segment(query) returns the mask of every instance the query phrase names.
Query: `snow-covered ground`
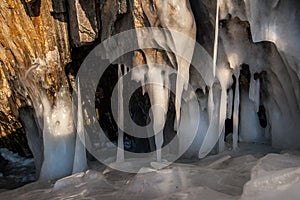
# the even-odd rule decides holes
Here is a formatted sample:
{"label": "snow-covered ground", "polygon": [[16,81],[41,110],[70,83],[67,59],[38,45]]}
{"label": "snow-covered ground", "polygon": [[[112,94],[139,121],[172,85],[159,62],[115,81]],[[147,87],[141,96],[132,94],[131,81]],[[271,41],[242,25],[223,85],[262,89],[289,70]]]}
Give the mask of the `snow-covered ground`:
{"label": "snow-covered ground", "polygon": [[182,161],[171,165],[166,168],[157,171],[153,169],[140,169],[143,170],[148,170],[153,172],[138,174],[130,174],[109,169],[98,163],[94,163],[90,164],[90,169],[84,173],[80,173],[55,181],[40,181],[31,183],[17,189],[0,193],[0,199],[20,199],[24,200],[35,199],[190,199],[273,199],[299,199],[300,193],[299,189],[300,183],[300,152],[279,152],[267,146],[250,144],[245,145],[240,145],[239,151],[227,151],[221,154],[210,156],[200,161]]}

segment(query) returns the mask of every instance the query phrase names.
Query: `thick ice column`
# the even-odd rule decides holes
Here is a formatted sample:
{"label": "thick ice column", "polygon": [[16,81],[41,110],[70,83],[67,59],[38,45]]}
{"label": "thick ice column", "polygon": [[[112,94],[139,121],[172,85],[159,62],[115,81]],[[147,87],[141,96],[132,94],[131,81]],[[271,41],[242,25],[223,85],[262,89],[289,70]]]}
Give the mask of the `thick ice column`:
{"label": "thick ice column", "polygon": [[[182,104],[181,109],[182,109],[181,118],[177,133],[179,140],[179,152],[185,153],[183,157],[188,158],[197,157],[198,152],[199,150],[199,146],[201,146],[204,137],[204,133],[206,133],[206,130],[203,131],[204,114],[203,113],[199,108],[200,106],[200,102],[198,103],[197,99],[193,92],[189,92],[188,96],[185,99]],[[203,95],[197,97],[200,98],[205,98],[205,96]],[[196,136],[193,134],[196,130],[197,128],[197,132]],[[186,150],[186,146],[190,146],[188,150]],[[207,105],[204,106],[207,107]]]}
{"label": "thick ice column", "polygon": [[72,174],[77,173],[85,171],[87,168],[86,150],[85,147],[85,136],[84,121],[83,114],[81,96],[80,83],[78,80],[78,89],[77,87],[78,95],[78,99],[77,118],[77,131],[75,148],[75,152],[73,165],[73,169]]}
{"label": "thick ice column", "polygon": [[[123,131],[124,127],[124,111],[123,92],[123,81],[119,79],[123,78],[122,77],[122,66],[120,63],[118,66],[118,76],[119,80],[118,89],[118,101],[119,99],[118,106],[118,126],[119,124],[118,133],[118,142],[117,155],[116,162],[123,162],[124,160],[124,135]],[[124,65],[124,75],[126,72],[126,68]]]}
{"label": "thick ice column", "polygon": [[256,110],[256,106],[254,102],[253,101],[249,99],[249,96],[247,92],[242,90],[241,92],[240,99],[240,109],[239,136],[239,141],[244,142],[263,142],[264,140],[264,130],[260,125],[258,117]]}
{"label": "thick ice column", "polygon": [[41,98],[43,109],[43,134],[44,156],[44,160],[42,166],[40,175],[40,179],[54,179],[63,177],[71,174],[73,169],[75,141],[74,127],[71,100],[69,96],[68,92],[66,88],[62,87],[58,93],[57,91],[55,105],[51,106],[50,102],[45,94],[41,94]]}

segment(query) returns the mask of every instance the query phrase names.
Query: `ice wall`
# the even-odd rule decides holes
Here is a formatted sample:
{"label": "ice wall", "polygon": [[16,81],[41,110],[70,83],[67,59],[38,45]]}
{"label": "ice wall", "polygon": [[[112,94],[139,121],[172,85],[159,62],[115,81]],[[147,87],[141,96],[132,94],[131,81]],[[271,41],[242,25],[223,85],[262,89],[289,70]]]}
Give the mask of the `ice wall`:
{"label": "ice wall", "polygon": [[299,17],[299,1],[293,0],[282,1],[280,0],[266,1],[248,0],[245,1],[247,13],[247,17],[250,23],[250,27],[254,42],[269,41],[273,43],[268,57],[269,62],[265,66],[261,66],[267,73],[267,77],[271,84],[267,89],[271,94],[269,100],[265,103],[267,108],[268,121],[270,125],[270,132],[272,136],[272,144],[277,147],[284,148],[300,148],[299,142],[300,136],[299,132],[300,102],[300,83],[299,62],[300,48],[298,44],[300,33],[300,26],[297,22]]}

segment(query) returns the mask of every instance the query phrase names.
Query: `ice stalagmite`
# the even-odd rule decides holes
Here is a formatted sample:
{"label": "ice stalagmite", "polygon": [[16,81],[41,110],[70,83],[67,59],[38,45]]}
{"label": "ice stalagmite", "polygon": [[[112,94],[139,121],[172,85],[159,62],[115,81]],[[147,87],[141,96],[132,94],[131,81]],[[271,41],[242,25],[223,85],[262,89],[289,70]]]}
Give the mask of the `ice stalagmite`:
{"label": "ice stalagmite", "polygon": [[[124,161],[124,135],[123,131],[124,127],[124,113],[123,94],[123,80],[121,79],[122,77],[122,66],[120,63],[118,66],[118,76],[119,80],[118,89],[118,126],[119,124],[118,133],[118,142],[117,155],[116,162],[120,162]],[[126,69],[124,66],[124,74],[126,73]]]}
{"label": "ice stalagmite", "polygon": [[78,94],[78,99],[77,118],[77,131],[75,149],[74,160],[73,165],[73,169],[72,174],[77,173],[85,171],[87,168],[87,163],[85,145],[85,136],[84,121],[83,114],[81,96],[80,83],[78,80],[78,86],[77,90]]}

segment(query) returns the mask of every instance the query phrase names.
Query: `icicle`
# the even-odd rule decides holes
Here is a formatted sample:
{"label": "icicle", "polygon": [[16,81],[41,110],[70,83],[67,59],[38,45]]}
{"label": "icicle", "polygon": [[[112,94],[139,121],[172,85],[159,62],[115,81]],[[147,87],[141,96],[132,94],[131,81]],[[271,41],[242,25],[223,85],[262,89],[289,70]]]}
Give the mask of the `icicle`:
{"label": "icicle", "polygon": [[219,150],[220,152],[225,150],[225,143],[224,139],[225,135],[225,121],[226,117],[227,101],[227,97],[226,88],[222,87],[221,92],[220,106],[219,117],[219,127],[218,136],[222,136],[219,139]]}
{"label": "icicle", "polygon": [[208,96],[208,111],[209,121],[211,122],[213,115],[214,105],[213,90],[213,86],[210,86],[210,88]]}
{"label": "icicle", "polygon": [[225,127],[224,125],[219,139],[218,148],[218,152],[220,153],[224,151],[225,151],[225,141],[224,143],[225,135]]}
{"label": "icicle", "polygon": [[155,141],[157,156],[157,161],[160,162],[161,160],[161,150],[163,143],[163,129],[165,124],[166,116],[168,108],[169,92],[168,88],[170,87],[168,86],[164,86],[164,83],[169,83],[169,81],[165,81],[166,76],[163,76],[163,69],[150,63],[148,63],[149,69],[147,75],[147,90],[150,100],[152,106],[151,107],[153,117],[152,120],[153,125],[153,129],[155,136]]}
{"label": "icicle", "polygon": [[78,100],[77,119],[77,132],[75,148],[75,152],[73,165],[73,169],[72,174],[77,173],[85,171],[87,168],[87,163],[85,145],[85,138],[84,121],[82,109],[81,94],[80,85],[80,81],[78,78],[78,89],[77,87],[78,95]]}
{"label": "icicle", "polygon": [[213,56],[213,77],[215,77],[216,73],[217,56],[218,52],[218,46],[219,30],[219,6],[220,8],[219,3],[220,5],[219,0],[217,0],[216,14],[215,29],[214,47]]}
{"label": "icicle", "polygon": [[239,85],[239,70],[236,74],[236,82],[235,93],[234,102],[233,119],[233,149],[236,149],[238,146],[238,138],[239,120],[239,106],[240,102]]}
{"label": "icicle", "polygon": [[228,101],[227,106],[227,114],[226,118],[231,119],[232,117],[232,111],[233,107],[232,109],[233,103],[233,93],[232,89],[229,89],[227,96],[227,103]]}
{"label": "icicle", "polygon": [[[116,162],[123,162],[124,160],[124,135],[123,131],[124,127],[124,115],[123,92],[123,82],[121,78],[122,78],[122,66],[120,63],[118,66],[118,77],[119,81],[118,88],[118,101],[119,99],[118,106],[118,127],[119,125],[118,132],[118,142],[117,155]],[[125,75],[126,68],[124,65],[124,73]]]}
{"label": "icicle", "polygon": [[[221,104],[223,104],[220,95],[220,89],[216,87],[212,87],[209,92],[209,99],[208,109],[209,109],[211,113],[209,117],[209,126],[205,137],[203,141],[203,143],[199,151],[198,157],[201,158],[205,157],[213,148],[214,146],[217,142],[221,133],[220,130],[220,112]],[[214,106],[213,98],[217,100]]]}
{"label": "icicle", "polygon": [[256,79],[251,78],[249,90],[249,99],[253,101],[255,105],[255,111],[257,112],[259,111],[260,97],[260,83],[259,79],[255,80]]}

